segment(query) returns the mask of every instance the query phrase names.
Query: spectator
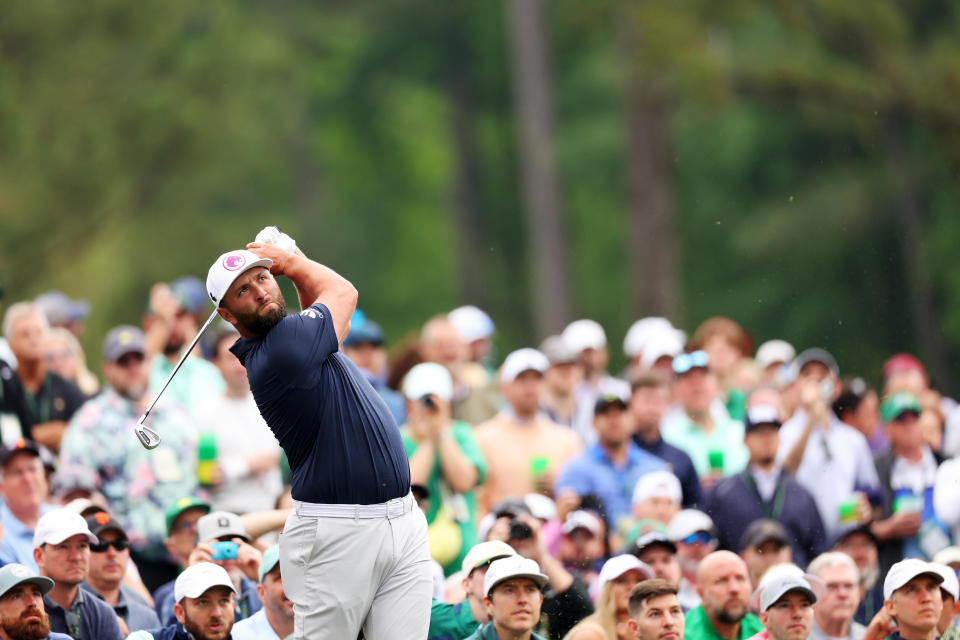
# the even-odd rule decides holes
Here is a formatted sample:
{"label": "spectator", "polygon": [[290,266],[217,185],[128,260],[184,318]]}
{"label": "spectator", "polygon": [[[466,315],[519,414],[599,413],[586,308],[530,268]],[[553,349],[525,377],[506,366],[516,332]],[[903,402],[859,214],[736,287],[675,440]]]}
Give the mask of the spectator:
{"label": "spectator", "polygon": [[825,589],[821,597],[814,607],[814,620],[810,635],[811,640],[827,640],[836,639],[859,640],[865,635],[866,627],[853,619],[860,602],[860,576],[856,565],[850,557],[840,552],[827,552],[814,559],[808,567],[808,572],[822,581]]}
{"label": "spectator", "polygon": [[750,582],[746,565],[740,557],[730,551],[720,550],[709,555],[701,562],[697,577],[698,591],[703,604],[688,612],[685,617],[685,638],[692,640],[746,639],[764,628],[756,616],[749,612]]}
{"label": "spectator", "polygon": [[108,604],[124,623],[127,631],[156,628],[161,625],[156,613],[139,594],[123,583],[130,561],[130,555],[127,537],[119,523],[102,511],[86,517],[87,526],[100,542],[90,544],[90,560],[87,581],[81,587]]}
{"label": "spectator", "polygon": [[919,423],[920,407],[917,397],[908,392],[900,392],[882,401],[881,412],[891,444],[889,451],[875,457],[876,471],[881,483],[883,500],[880,519],[872,524],[872,531],[880,541],[879,552],[880,569],[883,574],[895,562],[904,557],[932,558],[935,553],[950,544],[950,531],[935,514],[933,499],[937,468],[944,460],[924,442]]}
{"label": "spectator", "polygon": [[194,414],[199,429],[216,439],[216,471],[210,500],[215,508],[241,514],[272,509],[282,490],[282,484],[279,463],[281,452],[279,444],[261,416],[251,392],[246,370],[229,348],[240,336],[233,328],[226,328],[216,334],[210,344],[213,352],[212,361],[225,382],[226,392],[199,400]]}
{"label": "spectator", "polygon": [[630,360],[624,377],[629,381],[644,373],[653,372],[669,376],[671,372],[672,358],[683,352],[686,336],[682,331],[675,329],[665,317],[648,317],[636,321],[629,329],[624,340],[624,352]]}
{"label": "spectator", "polygon": [[624,381],[614,378],[607,373],[609,359],[605,332],[599,324],[592,320],[583,319],[570,323],[561,334],[564,344],[577,356],[583,372],[583,379],[575,390],[577,401],[577,413],[574,417],[573,429],[585,444],[592,444],[596,438],[593,428],[593,410],[600,395],[611,394],[626,397],[629,393],[629,388]]}
{"label": "spectator", "polygon": [[73,300],[60,291],[52,290],[39,295],[33,302],[43,313],[48,323],[51,328],[62,328],[68,331],[78,339],[84,334],[84,323],[90,312],[90,303],[86,300]]}
{"label": "spectator", "polygon": [[259,568],[257,593],[264,606],[262,609],[249,618],[237,622],[233,629],[232,636],[234,640],[280,640],[294,634],[294,621],[293,604],[284,593],[279,562],[279,545],[273,545],[264,552]]}
{"label": "spectator", "polygon": [[591,590],[594,594],[598,587],[596,581],[598,575],[596,569],[607,555],[607,530],[605,522],[596,512],[585,509],[579,509],[568,514],[561,528],[562,535],[555,555],[565,568],[586,584],[595,587]]}
{"label": "spectator", "polygon": [[744,416],[745,392],[737,383],[736,374],[739,363],[753,353],[753,341],[741,326],[729,318],[718,316],[714,316],[702,322],[697,328],[686,346],[691,351],[702,350],[707,354],[711,371],[716,377],[725,398],[725,405],[730,417],[736,420],[742,420]]}
{"label": "spectator", "polygon": [[782,368],[791,364],[796,356],[796,351],[787,341],[775,339],[763,343],[757,349],[755,361],[761,371],[761,383],[775,385],[779,383],[779,375]]}
{"label": "spectator", "polygon": [[663,436],[666,441],[688,453],[704,486],[709,488],[724,475],[730,475],[740,472],[746,464],[748,457],[747,451],[743,444],[743,424],[724,415],[724,411],[713,410],[712,405],[718,399],[719,389],[717,379],[708,368],[709,358],[703,350],[678,355],[673,361],[674,380],[673,391],[680,410],[665,417],[662,426]]}
{"label": "spectator", "polygon": [[[145,353],[149,375],[149,390],[155,393],[162,387],[181,358],[183,350],[198,330],[197,322],[190,311],[190,303],[182,289],[175,290],[163,283],[157,283],[151,288],[148,312],[143,318]],[[197,351],[185,360],[174,378],[164,392],[164,403],[177,404],[192,412],[206,399],[222,395],[225,389],[225,383],[214,365],[202,358]]]}
{"label": "spectator", "polygon": [[577,400],[575,391],[582,380],[582,370],[578,363],[577,355],[566,344],[561,336],[555,335],[544,340],[540,349],[548,359],[549,365],[544,374],[544,391],[541,398],[541,408],[552,421],[571,428],[577,412]]}
{"label": "spectator", "polygon": [[387,355],[384,346],[384,337],[381,327],[358,309],[354,313],[351,319],[350,330],[341,344],[341,350],[361,371],[386,404],[398,425],[402,425],[406,421],[405,402],[401,394],[386,385],[387,363]]}
{"label": "spectator", "polygon": [[633,440],[641,448],[666,462],[680,482],[683,494],[682,505],[686,508],[694,508],[702,499],[700,481],[689,455],[682,450],[669,444],[662,438],[660,424],[668,406],[670,393],[667,378],[658,372],[639,373],[632,381],[632,391],[629,403],[629,408],[633,423]]}
{"label": "spectator", "polygon": [[826,536],[814,497],[788,473],[782,470],[776,463],[779,440],[780,423],[776,391],[761,387],[750,395],[745,426],[744,442],[749,452],[748,468],[734,476],[721,480],[708,495],[705,501],[705,509],[717,526],[721,548],[735,549],[749,523],[761,518],[770,518],[781,523],[788,533],[795,561],[802,566],[821,551]]}
{"label": "spectator", "polygon": [[747,565],[752,584],[758,584],[770,568],[776,565],[792,562],[792,551],[788,534],[782,525],[776,520],[764,519],[753,520],[745,530],[739,546],[741,556]]}
{"label": "spectator", "polygon": [[[670,471],[652,471],[641,477],[634,488],[631,501],[631,510],[636,522],[650,520],[657,524],[660,528],[664,529],[680,509],[681,499],[681,489],[679,481]],[[632,537],[635,529],[631,529],[627,537]]]}
{"label": "spectator", "polygon": [[57,327],[50,330],[45,347],[45,356],[49,369],[66,380],[77,385],[86,397],[91,397],[99,391],[99,382],[92,372],[88,369],[85,355],[81,346],[75,335],[65,328]]}
{"label": "spectator", "polygon": [[230,640],[234,622],[234,602],[235,590],[230,578],[222,567],[208,562],[202,562],[185,569],[177,578],[174,592],[176,621],[168,626],[150,631],[136,631],[125,640]]}
{"label": "spectator", "polygon": [[937,626],[941,616],[943,606],[940,587],[943,577],[931,564],[914,558],[910,558],[896,563],[891,567],[884,580],[884,609],[887,615],[896,620],[897,630],[890,636],[891,640],[933,640],[938,637]]}
{"label": "spectator", "polygon": [[84,401],[84,395],[77,386],[49,370],[47,366],[45,347],[50,328],[40,308],[31,303],[21,302],[11,306],[4,317],[3,332],[17,361],[16,375],[31,416],[32,426],[24,435],[57,452],[67,423]]}
{"label": "spectator", "polygon": [[864,380],[858,377],[844,382],[839,395],[833,402],[832,408],[835,415],[844,423],[857,429],[866,439],[872,454],[876,455],[881,453],[889,447],[889,440],[884,432],[879,413],[879,401],[876,392],[868,386]]}
{"label": "spectator", "polygon": [[462,564],[462,587],[467,599],[456,604],[448,604],[434,600],[432,604],[428,640],[462,640],[474,632],[480,624],[488,623],[490,619],[484,603],[484,594],[483,587],[485,575],[491,563],[498,559],[516,555],[516,551],[511,546],[500,540],[492,540],[479,543],[469,550]]}
{"label": "spectator", "polygon": [[477,543],[476,503],[474,488],[486,480],[487,464],[468,423],[451,418],[452,379],[445,368],[435,363],[421,363],[410,370],[404,380],[403,390],[407,403],[405,411],[408,421],[400,431],[410,464],[412,483],[426,486],[429,493],[428,506],[425,512],[428,522],[431,554],[448,575],[459,569],[467,553]]}
{"label": "spectator", "polygon": [[535,561],[513,556],[493,561],[484,579],[484,604],[491,622],[479,628],[470,636],[468,640],[544,640],[538,635],[532,632],[539,621],[541,608],[544,600],[543,589],[548,581],[547,575],[543,574]]}
{"label": "spectator", "polygon": [[34,534],[37,523],[43,515],[53,508],[47,501],[49,497],[48,483],[40,457],[40,450],[35,442],[20,439],[13,447],[0,446],[0,492],[3,496],[3,501],[0,505],[0,523],[4,529],[0,546],[0,564],[20,563],[34,570],[38,568],[33,556]]}
{"label": "spectator", "polygon": [[785,573],[777,577],[762,587],[759,594],[760,610],[759,616],[762,623],[766,626],[770,640],[804,640],[809,637],[814,620],[814,605],[817,601],[817,597],[809,582],[802,577]]}
{"label": "spectator", "polygon": [[34,558],[39,568],[40,575],[53,579],[54,585],[44,597],[45,609],[50,617],[51,629],[69,635],[75,640],[118,640],[122,637],[118,619],[108,604],[79,588],[86,579],[89,571],[90,545],[96,543],[97,539],[89,530],[82,516],[68,509],[61,508],[49,511],[38,521],[34,538]]}
{"label": "spectator", "polygon": [[[201,517],[211,511],[210,505],[194,497],[183,497],[172,503],[165,512],[165,524],[167,535],[165,546],[179,568],[186,568],[190,555],[197,543],[197,523]],[[165,606],[168,613],[172,614],[174,601],[173,596],[175,578],[155,589],[153,594],[155,610],[161,620],[165,619]]]}
{"label": "spectator", "polygon": [[134,435],[134,427],[150,399],[147,395],[148,368],[145,359],[144,334],[136,327],[122,325],[108,331],[104,341],[103,368],[106,385],[102,393],[87,402],[71,421],[64,438],[60,469],[68,471],[77,467],[96,471],[100,489],[129,538],[132,554],[147,588],[152,590],[176,576],[179,567],[170,562],[165,544],[164,509],[182,496],[192,494],[196,487],[196,430],[191,419],[167,396],[151,412],[150,427],[163,434],[163,441],[155,450],[145,450]]}
{"label": "spectator", "polygon": [[0,637],[4,640],[70,640],[69,635],[50,631],[49,618],[45,612],[43,596],[53,588],[54,582],[48,578],[37,576],[35,572],[23,565],[14,563],[4,566],[0,571]]}
{"label": "spectator", "polygon": [[611,558],[604,563],[599,575],[599,592],[595,612],[581,621],[565,636],[563,640],[612,640],[632,638],[629,628],[629,598],[634,587],[639,583],[653,577],[652,570],[632,554],[623,554]]}
{"label": "spectator", "polygon": [[853,559],[859,573],[859,604],[853,620],[862,625],[867,625],[882,608],[884,600],[878,558],[878,543],[868,524],[850,528],[842,533],[833,544],[833,550],[842,552]]}
{"label": "spectator", "polygon": [[656,531],[651,531],[639,537],[627,550],[635,556],[651,569],[654,578],[663,579],[675,587],[679,587],[682,574],[676,555],[677,549],[674,543],[663,533]]}
{"label": "spectator", "polygon": [[685,637],[685,619],[676,594],[676,588],[664,581],[655,579],[642,582],[633,588],[629,601],[629,616],[628,628],[637,640],[675,640]]}
{"label": "spectator", "polygon": [[960,609],[960,584],[956,571],[952,568],[943,564],[932,562],[931,564],[944,579],[940,586],[943,605],[941,615],[937,628],[941,640],[956,640],[960,635],[960,629],[956,622],[956,617]]}
{"label": "spectator", "polygon": [[579,498],[586,495],[596,495],[605,506],[608,520],[615,529],[624,521],[630,519],[630,508],[633,488],[644,475],[654,471],[665,470],[667,466],[664,461],[636,446],[631,437],[632,433],[631,415],[627,410],[627,398],[615,395],[602,395],[597,399],[593,414],[593,422],[598,441],[563,467],[554,485],[554,491],[559,498],[564,492],[571,492]]}
{"label": "spectator", "polygon": [[712,520],[703,512],[692,509],[685,509],[676,514],[667,527],[667,538],[675,544],[677,549],[677,559],[682,574],[677,595],[683,609],[687,611],[701,604],[696,585],[696,577],[700,562],[708,555],[717,549],[719,542],[716,536],[716,530]]}
{"label": "spectator", "polygon": [[485,312],[473,305],[465,305],[452,310],[447,317],[457,330],[466,345],[466,362],[481,366],[485,376],[473,381],[475,386],[487,386],[492,379],[495,371],[493,360],[493,347],[492,340],[495,330],[495,326],[491,318]]}
{"label": "spectator", "polygon": [[550,421],[540,410],[544,372],[548,366],[547,358],[538,351],[529,348],[515,351],[505,359],[500,372],[502,392],[510,406],[492,419],[476,428],[474,434],[489,467],[486,483],[478,491],[482,513],[488,511],[491,505],[507,497],[527,494],[533,492],[552,493],[555,475],[572,458],[579,453],[582,447],[577,437],[568,429]]}
{"label": "spectator", "polygon": [[857,503],[856,511],[862,515],[869,510],[867,494],[878,492],[878,481],[866,440],[860,432],[840,421],[829,408],[834,399],[838,367],[832,355],[822,349],[812,348],[799,354],[794,363],[798,372],[797,383],[800,406],[781,428],[777,462],[787,472],[795,475],[796,480],[814,496],[827,536],[836,536],[841,528],[840,506],[845,503]]}

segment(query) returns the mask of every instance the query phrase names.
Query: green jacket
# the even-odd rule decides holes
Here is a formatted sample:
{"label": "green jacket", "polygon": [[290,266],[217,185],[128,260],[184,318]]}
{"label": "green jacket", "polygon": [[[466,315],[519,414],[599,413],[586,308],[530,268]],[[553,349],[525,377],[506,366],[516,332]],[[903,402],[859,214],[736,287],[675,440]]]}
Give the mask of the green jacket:
{"label": "green jacket", "polygon": [[[689,611],[685,616],[685,627],[684,640],[724,640],[715,630],[701,605]],[[741,621],[737,640],[745,640],[765,629],[758,617],[751,613],[747,613]]]}
{"label": "green jacket", "polygon": [[[499,640],[494,627],[493,623],[489,623],[480,627],[465,640]],[[547,640],[544,638],[534,633],[531,636],[531,640]]]}
{"label": "green jacket", "polygon": [[479,625],[472,615],[470,607],[467,601],[454,604],[443,603],[434,599],[431,606],[431,614],[428,632],[428,640],[463,640],[472,634]]}

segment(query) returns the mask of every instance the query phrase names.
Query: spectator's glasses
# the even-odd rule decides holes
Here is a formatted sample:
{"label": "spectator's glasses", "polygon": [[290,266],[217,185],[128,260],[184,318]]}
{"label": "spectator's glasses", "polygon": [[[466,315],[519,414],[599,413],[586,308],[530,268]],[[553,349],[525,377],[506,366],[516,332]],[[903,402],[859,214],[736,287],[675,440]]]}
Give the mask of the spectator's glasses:
{"label": "spectator's glasses", "polygon": [[683,544],[692,545],[697,544],[708,545],[713,541],[713,537],[710,533],[703,531],[699,531],[691,534],[680,540]]}
{"label": "spectator's glasses", "polygon": [[91,552],[100,553],[106,552],[109,547],[113,547],[115,551],[120,552],[129,549],[129,544],[127,540],[115,540],[113,541],[102,542],[95,544],[91,544],[90,547]]}
{"label": "spectator's glasses", "polygon": [[702,350],[698,350],[691,353],[686,353],[675,356],[672,362],[672,366],[673,370],[676,375],[682,375],[694,368],[706,368],[709,360],[707,353]]}

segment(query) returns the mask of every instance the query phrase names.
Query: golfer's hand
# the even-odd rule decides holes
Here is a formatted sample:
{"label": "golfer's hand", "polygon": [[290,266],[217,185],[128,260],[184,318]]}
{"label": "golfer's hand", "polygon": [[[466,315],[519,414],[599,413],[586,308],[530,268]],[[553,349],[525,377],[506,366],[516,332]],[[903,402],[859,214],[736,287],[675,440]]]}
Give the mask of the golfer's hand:
{"label": "golfer's hand", "polygon": [[255,242],[263,244],[267,244],[274,245],[288,252],[293,253],[296,251],[296,242],[287,234],[283,232],[276,226],[267,226],[256,235]]}
{"label": "golfer's hand", "polygon": [[254,242],[248,244],[246,248],[259,257],[272,259],[273,263],[270,269],[271,273],[276,276],[283,274],[287,263],[293,254],[282,249],[274,245]]}

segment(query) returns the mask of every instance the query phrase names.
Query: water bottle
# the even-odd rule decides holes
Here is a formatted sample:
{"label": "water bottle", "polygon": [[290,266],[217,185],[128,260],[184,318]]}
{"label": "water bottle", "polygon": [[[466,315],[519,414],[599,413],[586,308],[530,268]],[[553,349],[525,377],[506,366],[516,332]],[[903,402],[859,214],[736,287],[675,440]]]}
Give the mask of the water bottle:
{"label": "water bottle", "polygon": [[211,432],[203,432],[199,434],[198,445],[198,451],[196,472],[199,484],[205,486],[209,486],[213,484],[217,466],[217,442],[216,435]]}

